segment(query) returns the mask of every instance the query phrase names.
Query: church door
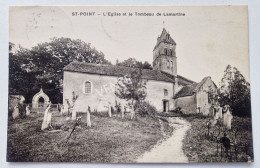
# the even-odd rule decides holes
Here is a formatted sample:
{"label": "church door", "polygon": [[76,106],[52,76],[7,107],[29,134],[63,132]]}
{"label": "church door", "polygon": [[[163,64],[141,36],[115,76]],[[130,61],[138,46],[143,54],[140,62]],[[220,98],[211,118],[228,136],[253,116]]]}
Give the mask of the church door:
{"label": "church door", "polygon": [[168,112],[169,108],[169,101],[165,100],[163,100],[163,112]]}

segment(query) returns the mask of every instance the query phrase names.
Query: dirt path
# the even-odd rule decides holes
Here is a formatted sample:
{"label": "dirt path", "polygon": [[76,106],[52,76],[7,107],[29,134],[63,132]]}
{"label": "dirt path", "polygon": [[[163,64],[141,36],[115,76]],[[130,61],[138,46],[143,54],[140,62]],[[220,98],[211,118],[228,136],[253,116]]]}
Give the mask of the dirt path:
{"label": "dirt path", "polygon": [[186,121],[181,118],[177,117],[171,117],[170,119],[169,117],[169,122],[172,127],[174,127],[174,131],[171,137],[170,137],[164,141],[159,143],[153,148],[149,151],[144,153],[144,155],[137,160],[137,162],[142,163],[157,163],[161,162],[168,163],[187,163],[188,159],[185,155],[182,149],[183,140],[187,130],[190,128],[190,124]]}

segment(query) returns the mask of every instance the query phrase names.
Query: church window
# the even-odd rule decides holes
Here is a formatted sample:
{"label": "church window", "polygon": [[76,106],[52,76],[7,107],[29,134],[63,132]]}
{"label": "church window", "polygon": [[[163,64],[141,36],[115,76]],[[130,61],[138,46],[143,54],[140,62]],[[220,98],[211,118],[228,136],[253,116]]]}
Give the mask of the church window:
{"label": "church window", "polygon": [[173,55],[173,52],[171,48],[170,51],[170,55]]}
{"label": "church window", "polygon": [[86,94],[90,94],[92,91],[92,83],[90,81],[85,81],[84,86],[83,90],[84,88],[84,93]]}
{"label": "church window", "polygon": [[168,96],[168,90],[166,89],[164,89],[164,96]]}
{"label": "church window", "polygon": [[168,35],[167,33],[166,38],[169,39],[169,34]]}
{"label": "church window", "polygon": [[164,51],[165,55],[167,55],[167,48],[165,48]]}
{"label": "church window", "polygon": [[171,61],[171,70],[173,70],[173,61]]}

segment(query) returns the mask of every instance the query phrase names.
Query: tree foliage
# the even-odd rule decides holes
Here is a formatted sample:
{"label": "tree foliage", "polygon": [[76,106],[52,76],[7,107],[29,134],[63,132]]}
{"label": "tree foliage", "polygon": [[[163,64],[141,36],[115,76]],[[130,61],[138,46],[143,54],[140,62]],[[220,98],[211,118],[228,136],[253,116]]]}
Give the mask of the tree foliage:
{"label": "tree foliage", "polygon": [[219,100],[220,106],[229,105],[232,111],[232,114],[238,116],[251,116],[251,112],[250,93],[250,84],[246,81],[244,77],[237,68],[227,65],[225,72],[224,70],[224,75],[220,83],[220,87],[218,91]]}
{"label": "tree foliage", "polygon": [[64,67],[73,61],[85,62],[89,63],[102,64],[110,64],[110,62],[105,59],[103,53],[99,51],[92,47],[90,43],[87,43],[78,39],[74,40],[67,38],[52,38],[50,42],[41,43],[35,46],[30,49],[19,47],[15,53],[11,52],[13,47],[14,47],[12,43],[9,44],[9,82],[10,94],[21,94],[25,96],[27,102],[31,99],[34,94],[38,92],[41,87],[43,88],[45,92],[49,95],[52,102],[61,102],[62,100],[63,75],[62,71]]}
{"label": "tree foliage", "polygon": [[135,68],[148,69],[152,69],[152,68],[151,64],[146,61],[143,63],[140,61],[138,61],[134,58],[127,58],[129,59],[122,61],[124,62],[119,62],[117,59],[116,65],[121,66],[123,66]]}
{"label": "tree foliage", "polygon": [[116,91],[115,93],[118,98],[123,99],[130,102],[131,105],[133,105],[135,111],[136,107],[136,106],[139,102],[144,100],[147,94],[146,93],[146,84],[142,79],[142,72],[140,68],[137,72],[137,70],[131,72],[130,74],[123,77],[119,78],[116,86]]}

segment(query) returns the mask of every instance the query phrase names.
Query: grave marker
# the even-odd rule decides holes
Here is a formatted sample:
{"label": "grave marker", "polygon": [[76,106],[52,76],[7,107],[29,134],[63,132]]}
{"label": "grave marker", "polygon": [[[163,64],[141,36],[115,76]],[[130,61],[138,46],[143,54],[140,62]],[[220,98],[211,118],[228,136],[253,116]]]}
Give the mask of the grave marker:
{"label": "grave marker", "polygon": [[15,118],[19,117],[19,110],[18,105],[16,105],[13,110],[12,117],[13,119],[17,119]]}
{"label": "grave marker", "polygon": [[43,122],[41,128],[41,130],[44,130],[50,127],[51,127],[51,123],[52,113],[51,114],[50,109],[51,103],[50,103],[44,113],[44,117]]}

